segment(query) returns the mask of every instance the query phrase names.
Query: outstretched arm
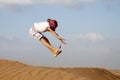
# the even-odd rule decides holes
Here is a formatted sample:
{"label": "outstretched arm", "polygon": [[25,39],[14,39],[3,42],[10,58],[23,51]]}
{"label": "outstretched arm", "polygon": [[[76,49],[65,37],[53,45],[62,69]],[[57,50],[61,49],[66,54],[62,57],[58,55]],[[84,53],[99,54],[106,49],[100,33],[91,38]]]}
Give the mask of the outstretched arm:
{"label": "outstretched arm", "polygon": [[65,44],[67,43],[63,42],[66,40],[62,38],[58,35],[58,34],[49,27],[48,26],[48,30],[60,41]]}

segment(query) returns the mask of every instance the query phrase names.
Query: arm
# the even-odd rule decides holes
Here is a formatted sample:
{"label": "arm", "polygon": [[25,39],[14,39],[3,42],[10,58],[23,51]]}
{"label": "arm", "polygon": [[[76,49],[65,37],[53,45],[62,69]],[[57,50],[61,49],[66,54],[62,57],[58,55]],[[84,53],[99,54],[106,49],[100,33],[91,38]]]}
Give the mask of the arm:
{"label": "arm", "polygon": [[48,29],[51,33],[52,34],[60,41],[65,44],[67,44],[63,41],[66,41],[62,38],[54,31],[49,27],[48,28]]}

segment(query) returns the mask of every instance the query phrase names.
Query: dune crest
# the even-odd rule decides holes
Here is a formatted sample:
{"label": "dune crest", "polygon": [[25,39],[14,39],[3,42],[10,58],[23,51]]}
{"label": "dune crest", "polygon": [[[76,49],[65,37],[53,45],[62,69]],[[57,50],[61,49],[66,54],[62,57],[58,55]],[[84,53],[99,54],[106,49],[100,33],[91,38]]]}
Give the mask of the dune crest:
{"label": "dune crest", "polygon": [[43,67],[38,67],[26,65],[15,61],[4,60],[0,60],[0,80],[120,80],[120,78],[117,76],[108,71],[109,70],[98,68],[59,68]]}

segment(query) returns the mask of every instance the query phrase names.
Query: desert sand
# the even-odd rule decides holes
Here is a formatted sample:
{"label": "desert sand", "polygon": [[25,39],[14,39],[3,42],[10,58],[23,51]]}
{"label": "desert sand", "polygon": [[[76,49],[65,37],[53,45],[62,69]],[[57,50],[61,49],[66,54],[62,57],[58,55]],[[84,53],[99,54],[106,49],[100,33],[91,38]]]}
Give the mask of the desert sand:
{"label": "desert sand", "polygon": [[111,70],[111,72],[105,69],[101,68],[78,68],[80,67],[72,68],[63,68],[47,67],[39,67],[27,65],[16,61],[5,60],[1,59],[3,60],[0,60],[0,80],[120,80],[120,75],[117,71],[117,76],[116,73],[115,75],[113,70]]}

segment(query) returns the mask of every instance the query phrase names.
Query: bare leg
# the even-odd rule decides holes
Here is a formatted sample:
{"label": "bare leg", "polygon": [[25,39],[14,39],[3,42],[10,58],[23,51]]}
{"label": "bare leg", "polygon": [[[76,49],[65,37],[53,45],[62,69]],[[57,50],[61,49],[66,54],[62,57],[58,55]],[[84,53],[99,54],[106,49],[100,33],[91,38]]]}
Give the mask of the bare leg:
{"label": "bare leg", "polygon": [[53,56],[56,56],[58,54],[59,50],[59,48],[55,48],[51,45],[49,41],[46,37],[43,37],[39,40],[50,50],[53,54]]}

